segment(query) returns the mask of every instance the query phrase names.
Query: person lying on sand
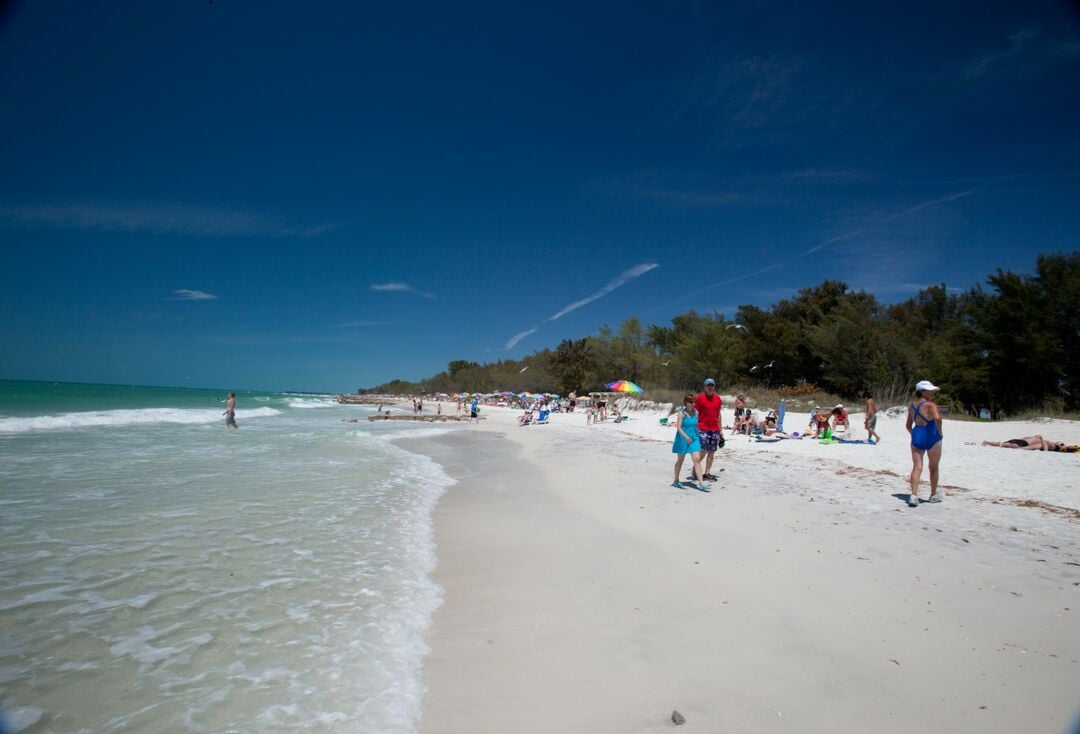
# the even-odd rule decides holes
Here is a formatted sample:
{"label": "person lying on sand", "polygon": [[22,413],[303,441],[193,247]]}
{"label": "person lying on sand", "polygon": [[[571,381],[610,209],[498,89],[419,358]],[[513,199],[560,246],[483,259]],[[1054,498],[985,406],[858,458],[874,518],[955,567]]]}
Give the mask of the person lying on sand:
{"label": "person lying on sand", "polygon": [[1017,449],[1047,451],[1063,451],[1066,445],[1063,441],[1050,441],[1045,439],[1040,435],[1036,435],[1023,438],[1012,439],[1002,442],[982,441],[982,446],[992,446],[1004,448]]}

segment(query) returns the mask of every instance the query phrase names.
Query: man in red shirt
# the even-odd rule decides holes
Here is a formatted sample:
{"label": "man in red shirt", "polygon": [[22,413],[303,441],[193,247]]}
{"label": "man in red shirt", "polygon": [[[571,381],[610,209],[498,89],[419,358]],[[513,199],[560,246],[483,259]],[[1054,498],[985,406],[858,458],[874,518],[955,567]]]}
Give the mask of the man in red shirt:
{"label": "man in red shirt", "polygon": [[711,471],[716,450],[723,447],[725,443],[721,428],[721,417],[722,399],[716,392],[716,384],[714,378],[709,378],[704,381],[704,392],[698,395],[695,401],[695,408],[698,415],[698,423],[700,439],[702,450],[706,455],[704,470],[706,479],[710,481],[716,481],[716,477]]}

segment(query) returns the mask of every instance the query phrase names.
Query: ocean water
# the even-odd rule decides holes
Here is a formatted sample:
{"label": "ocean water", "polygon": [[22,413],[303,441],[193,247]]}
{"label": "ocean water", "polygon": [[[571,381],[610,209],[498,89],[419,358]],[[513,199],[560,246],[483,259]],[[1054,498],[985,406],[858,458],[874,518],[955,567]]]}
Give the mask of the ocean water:
{"label": "ocean water", "polygon": [[423,634],[441,597],[429,574],[435,563],[430,513],[452,480],[434,461],[396,446],[392,439],[453,429],[367,421],[368,408],[336,405],[327,395],[238,392],[238,431],[223,428],[223,391],[0,381],[0,707],[17,732],[413,732],[417,726],[422,695]]}

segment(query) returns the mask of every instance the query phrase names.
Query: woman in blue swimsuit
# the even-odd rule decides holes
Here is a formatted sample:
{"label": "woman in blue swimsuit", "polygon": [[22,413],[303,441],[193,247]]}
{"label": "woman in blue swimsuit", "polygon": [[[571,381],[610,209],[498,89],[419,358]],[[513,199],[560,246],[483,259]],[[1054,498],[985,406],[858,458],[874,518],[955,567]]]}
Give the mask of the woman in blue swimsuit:
{"label": "woman in blue swimsuit", "polygon": [[942,448],[942,419],[940,411],[933,399],[939,389],[929,381],[923,380],[916,384],[915,391],[918,401],[909,406],[906,427],[911,437],[911,450],[913,467],[910,478],[911,492],[908,501],[909,507],[915,507],[919,505],[918,492],[923,465],[923,454],[928,456],[931,493],[928,501],[934,503],[941,502],[942,498],[938,490],[938,470]]}
{"label": "woman in blue swimsuit", "polygon": [[694,405],[696,399],[694,394],[689,393],[684,396],[683,406],[677,411],[676,430],[672,450],[677,456],[674,468],[674,481],[672,486],[676,488],[683,488],[683,484],[679,480],[680,472],[687,454],[691,456],[694,467],[694,475],[698,482],[698,489],[704,492],[710,491],[708,485],[704,481],[704,474],[700,460],[701,445],[698,427],[698,418]]}

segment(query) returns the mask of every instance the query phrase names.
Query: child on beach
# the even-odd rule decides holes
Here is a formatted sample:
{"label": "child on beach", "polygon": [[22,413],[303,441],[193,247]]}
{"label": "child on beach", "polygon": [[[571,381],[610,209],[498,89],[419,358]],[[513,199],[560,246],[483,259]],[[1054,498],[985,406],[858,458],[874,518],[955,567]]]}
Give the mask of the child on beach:
{"label": "child on beach", "polygon": [[676,433],[673,444],[672,451],[677,457],[674,467],[674,480],[671,487],[678,488],[683,488],[683,484],[679,481],[680,471],[688,453],[691,457],[694,467],[694,475],[697,480],[699,490],[705,492],[710,491],[704,479],[704,472],[700,462],[701,443],[698,430],[698,416],[694,405],[696,397],[691,393],[687,393],[684,398],[682,407],[677,411],[676,426]]}
{"label": "child on beach", "polygon": [[926,379],[915,384],[915,393],[919,401],[909,406],[906,427],[911,437],[911,451],[913,466],[910,478],[911,492],[908,501],[909,507],[915,507],[919,505],[918,491],[923,465],[924,454],[928,457],[931,493],[928,501],[932,503],[942,502],[942,497],[938,490],[938,469],[942,448],[942,415],[933,399],[939,389]]}

